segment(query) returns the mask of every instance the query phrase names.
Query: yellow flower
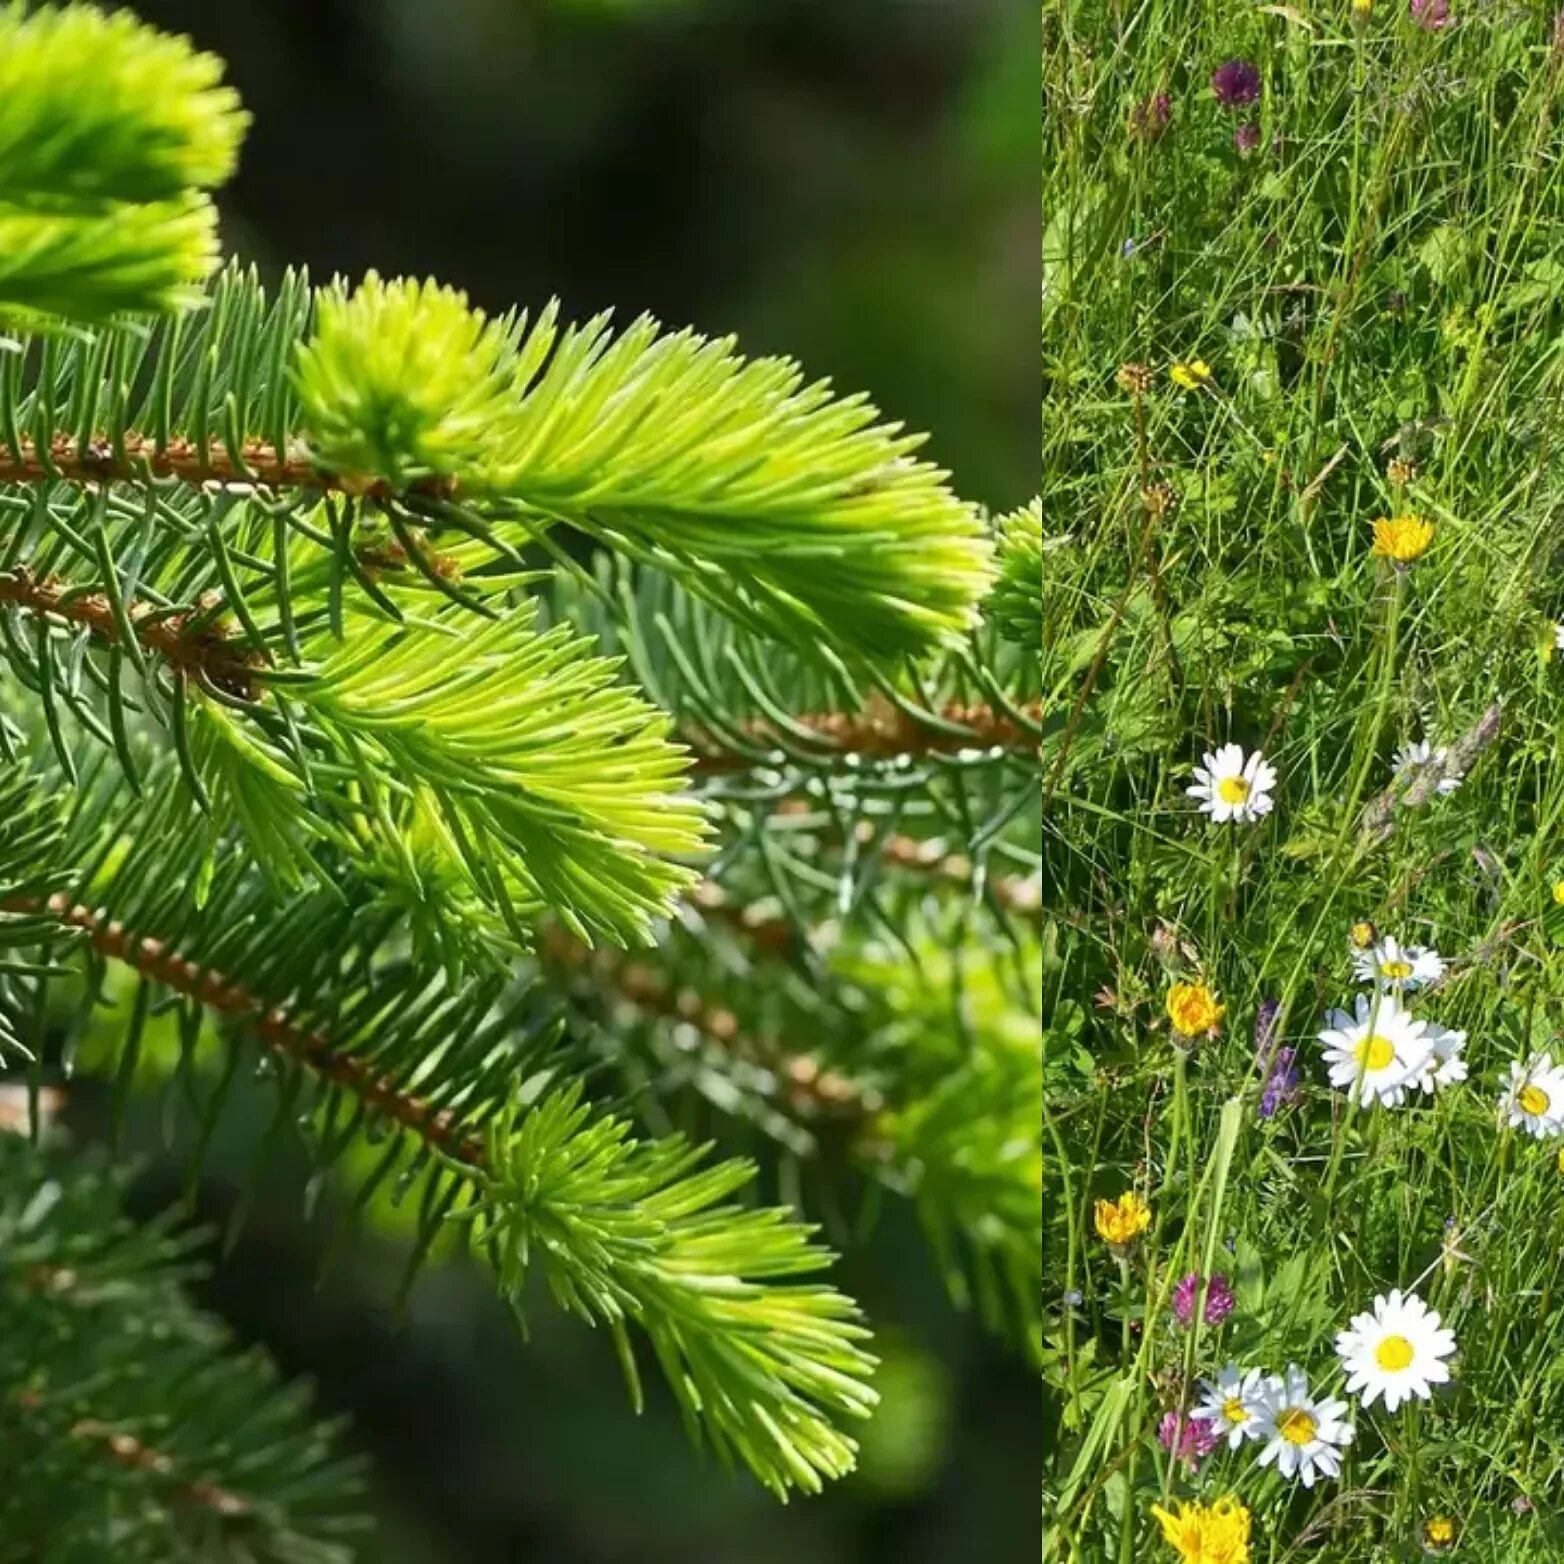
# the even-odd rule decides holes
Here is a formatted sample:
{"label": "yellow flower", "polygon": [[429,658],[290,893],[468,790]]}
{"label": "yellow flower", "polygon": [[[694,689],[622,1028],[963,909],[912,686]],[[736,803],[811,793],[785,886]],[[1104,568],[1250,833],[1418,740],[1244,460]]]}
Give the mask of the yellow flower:
{"label": "yellow flower", "polygon": [[1131,1244],[1149,1225],[1152,1216],[1149,1206],[1132,1191],[1125,1191],[1116,1202],[1100,1199],[1095,1203],[1094,1216],[1096,1231],[1101,1238],[1111,1245],[1122,1247]]}
{"label": "yellow flower", "polygon": [[1366,18],[1372,10],[1373,0],[1351,0],[1350,8],[1353,18]]}
{"label": "yellow flower", "polygon": [[1205,983],[1192,983],[1175,983],[1169,991],[1166,1003],[1167,1012],[1176,1031],[1186,1037],[1198,1037],[1209,1033],[1216,1025],[1225,1011]]}
{"label": "yellow flower", "polygon": [[1552,887],[1552,893],[1553,899],[1556,905],[1564,905],[1564,880],[1555,881]]}
{"label": "yellow flower", "polygon": [[1153,1506],[1151,1512],[1160,1523],[1164,1538],[1178,1553],[1183,1564],[1249,1564],[1251,1557],[1249,1545],[1251,1519],[1249,1510],[1234,1498],[1224,1497],[1212,1505],[1180,1503],[1178,1516],[1174,1516],[1160,1506]]}
{"label": "yellow flower", "polygon": [[1359,950],[1368,949],[1377,942],[1378,934],[1374,925],[1365,919],[1352,924],[1349,934],[1351,944]]}
{"label": "yellow flower", "polygon": [[1458,1529],[1456,1522],[1452,1517],[1442,1515],[1431,1517],[1426,1520],[1422,1529],[1424,1551],[1435,1554],[1447,1552],[1453,1547],[1457,1539]]}
{"label": "yellow flower", "polygon": [[1406,514],[1390,518],[1380,517],[1373,522],[1373,554],[1403,564],[1413,562],[1425,552],[1432,540],[1434,531],[1432,523],[1418,515]]}
{"label": "yellow flower", "polygon": [[1204,360],[1197,358],[1187,361],[1175,362],[1170,369],[1170,375],[1175,384],[1186,390],[1196,390],[1211,377],[1210,367]]}
{"label": "yellow flower", "polygon": [[1561,1148],[1557,1156],[1557,1168],[1561,1175],[1564,1175],[1564,1148]]}

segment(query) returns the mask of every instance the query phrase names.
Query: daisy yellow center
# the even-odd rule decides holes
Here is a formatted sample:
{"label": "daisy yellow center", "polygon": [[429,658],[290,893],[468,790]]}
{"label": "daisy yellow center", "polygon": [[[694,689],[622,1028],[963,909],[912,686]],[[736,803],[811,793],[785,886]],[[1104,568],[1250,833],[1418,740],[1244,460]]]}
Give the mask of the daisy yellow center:
{"label": "daisy yellow center", "polygon": [[1527,1083],[1518,1094],[1518,1102],[1524,1112],[1533,1115],[1541,1115],[1547,1113],[1551,1105],[1551,1100],[1547,1092],[1535,1084]]}
{"label": "daisy yellow center", "polygon": [[1402,960],[1384,961],[1380,964],[1381,976],[1394,981],[1404,980],[1412,974],[1413,970],[1412,964]]}
{"label": "daisy yellow center", "polygon": [[1355,1060],[1371,1073],[1388,1068],[1395,1056],[1394,1042],[1379,1034],[1369,1034],[1359,1042],[1354,1052]]}
{"label": "daisy yellow center", "polygon": [[1232,805],[1242,804],[1250,796],[1251,784],[1241,776],[1229,776],[1220,780],[1217,787],[1217,794],[1223,802]]}
{"label": "daisy yellow center", "polygon": [[1224,1401],[1222,1411],[1227,1422],[1236,1425],[1243,1424],[1249,1420],[1250,1415],[1241,1398],[1237,1396],[1230,1396]]}
{"label": "daisy yellow center", "polygon": [[1288,1408],[1277,1421],[1277,1428],[1283,1439],[1296,1446],[1305,1446],[1315,1438],[1318,1422],[1312,1414],[1301,1408]]}
{"label": "daisy yellow center", "polygon": [[1413,1346],[1406,1336],[1392,1334],[1383,1338],[1375,1348],[1375,1361],[1378,1367],[1387,1372],[1400,1372],[1410,1365],[1414,1356]]}

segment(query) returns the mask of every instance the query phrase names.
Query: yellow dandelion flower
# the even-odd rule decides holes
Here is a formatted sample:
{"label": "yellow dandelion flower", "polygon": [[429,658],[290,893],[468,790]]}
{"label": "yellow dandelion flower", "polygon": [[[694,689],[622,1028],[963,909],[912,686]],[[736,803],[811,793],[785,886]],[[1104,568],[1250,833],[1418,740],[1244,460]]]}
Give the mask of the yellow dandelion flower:
{"label": "yellow dandelion flower", "polygon": [[1408,564],[1420,557],[1430,545],[1434,532],[1433,524],[1421,516],[1407,514],[1389,518],[1380,517],[1373,522],[1373,555],[1390,559],[1399,564]]}
{"label": "yellow dandelion flower", "polygon": [[1556,905],[1564,906],[1564,880],[1555,881],[1552,887],[1552,896]]}
{"label": "yellow dandelion flower", "polygon": [[1117,1248],[1129,1245],[1149,1226],[1151,1218],[1150,1207],[1132,1191],[1125,1191],[1116,1202],[1100,1199],[1095,1203],[1094,1214],[1095,1228],[1100,1238]]}
{"label": "yellow dandelion flower", "polygon": [[1164,1539],[1177,1551],[1182,1564],[1249,1564],[1251,1557],[1249,1544],[1251,1523],[1250,1511],[1236,1499],[1224,1497],[1209,1505],[1180,1502],[1177,1516],[1158,1506],[1153,1506],[1151,1513],[1160,1523]]}
{"label": "yellow dandelion flower", "polygon": [[1564,1175],[1564,1148],[1561,1148],[1557,1155],[1556,1165],[1561,1175]]}
{"label": "yellow dandelion flower", "polygon": [[1169,991],[1166,1002],[1167,1013],[1176,1031],[1184,1037],[1199,1037],[1210,1033],[1220,1020],[1225,1007],[1218,1002],[1210,989],[1203,982],[1191,983],[1175,983]]}
{"label": "yellow dandelion flower", "polygon": [[1351,0],[1350,11],[1354,19],[1363,19],[1368,17],[1372,10],[1373,0]]}
{"label": "yellow dandelion flower", "polygon": [[1377,943],[1378,933],[1374,924],[1366,920],[1360,920],[1352,925],[1348,935],[1351,943],[1356,949],[1365,950]]}
{"label": "yellow dandelion flower", "polygon": [[1191,360],[1175,362],[1170,369],[1170,375],[1175,384],[1186,390],[1196,390],[1211,378],[1210,366],[1202,359],[1196,358]]}
{"label": "yellow dandelion flower", "polygon": [[1457,1522],[1451,1517],[1446,1515],[1432,1516],[1425,1521],[1422,1530],[1423,1545],[1426,1552],[1433,1554],[1445,1553],[1454,1547],[1458,1534]]}

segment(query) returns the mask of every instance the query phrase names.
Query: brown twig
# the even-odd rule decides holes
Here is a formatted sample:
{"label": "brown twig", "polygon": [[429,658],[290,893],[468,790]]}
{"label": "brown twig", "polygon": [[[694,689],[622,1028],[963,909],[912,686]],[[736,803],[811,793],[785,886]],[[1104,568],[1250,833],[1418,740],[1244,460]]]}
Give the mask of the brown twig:
{"label": "brown twig", "polygon": [[[487,1160],[481,1138],[462,1130],[451,1111],[435,1108],[388,1077],[374,1072],[360,1059],[334,1047],[323,1033],[305,1030],[282,1007],[268,1007],[240,985],[216,971],[179,955],[157,938],[130,935],[119,923],[56,893],[43,906],[62,923],[83,931],[93,948],[178,992],[245,1023],[270,1052],[298,1063],[318,1077],[341,1088],[449,1156],[478,1168]],[[18,904],[6,910],[27,911],[32,908]]]}
{"label": "brown twig", "polygon": [[[950,703],[934,716],[965,730],[955,734],[919,721],[914,715],[887,702],[872,703],[857,713],[827,712],[801,714],[792,720],[821,742],[821,759],[848,754],[873,758],[955,753],[967,749],[1003,749],[1023,752],[1037,748],[1037,735],[1027,724],[1041,724],[1041,699],[1020,705],[1021,723],[984,703]],[[720,736],[691,723],[684,731],[694,751],[695,770],[709,774],[742,771],[759,762],[750,756],[724,748]],[[785,733],[766,718],[752,718],[735,725],[745,741],[759,747],[797,746],[798,736]]]}
{"label": "brown twig", "polygon": [[[0,447],[0,483],[64,481],[87,484],[153,478],[171,479],[194,486],[252,486],[276,490],[304,489],[385,500],[401,492],[384,479],[327,472],[315,466],[299,446],[279,452],[276,447],[256,439],[245,441],[236,456],[225,447],[211,446],[204,455],[195,443],[179,436],[160,445],[151,437],[128,430],[118,447],[101,435],[82,443],[59,435],[50,444],[47,462],[32,441],[22,439],[17,448]],[[454,480],[430,477],[407,486],[410,491],[447,498],[456,496]]]}
{"label": "brown twig", "polygon": [[[193,612],[159,613],[143,603],[126,605],[130,627],[140,647],[169,665],[243,699],[254,698],[253,669],[261,664],[263,654],[232,636],[220,619],[210,616],[221,600],[209,594]],[[15,605],[37,615],[49,615],[87,628],[94,637],[110,646],[122,643],[121,625],[106,594],[77,589],[53,574],[39,579],[25,564],[0,577],[0,603]]]}

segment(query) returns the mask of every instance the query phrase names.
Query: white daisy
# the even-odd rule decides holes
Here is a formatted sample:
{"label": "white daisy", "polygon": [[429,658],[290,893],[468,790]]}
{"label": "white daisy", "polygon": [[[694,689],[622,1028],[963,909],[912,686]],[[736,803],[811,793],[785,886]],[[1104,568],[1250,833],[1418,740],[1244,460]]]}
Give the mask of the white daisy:
{"label": "white daisy", "polygon": [[1276,783],[1276,772],[1258,750],[1247,756],[1240,745],[1229,743],[1214,753],[1208,752],[1203,755],[1204,765],[1192,768],[1196,782],[1185,791],[1201,801],[1200,808],[1214,823],[1245,822],[1261,818],[1272,810],[1273,804],[1270,794]]}
{"label": "white daisy", "polygon": [[1259,1438],[1263,1405],[1263,1379],[1259,1368],[1243,1371],[1230,1362],[1212,1379],[1202,1378],[1199,1383],[1205,1397],[1191,1414],[1196,1418],[1206,1421],[1224,1437],[1230,1449],[1235,1449],[1245,1440]]}
{"label": "white daisy", "polygon": [[[1431,763],[1442,768],[1448,764],[1448,751],[1445,747],[1433,748],[1426,739],[1407,744],[1398,749],[1394,758],[1395,768],[1398,774],[1406,775],[1414,773]],[[1457,770],[1451,770],[1440,778],[1435,787],[1436,794],[1447,796],[1460,788],[1463,775]]]}
{"label": "white daisy", "polygon": [[1352,1441],[1353,1427],[1341,1417],[1348,1407],[1344,1401],[1333,1399],[1318,1400],[1310,1394],[1306,1375],[1298,1365],[1290,1364],[1284,1376],[1270,1376],[1262,1386],[1259,1437],[1267,1441],[1258,1458],[1262,1467],[1275,1462],[1283,1477],[1300,1479],[1306,1487],[1312,1487],[1317,1476],[1334,1477],[1340,1474],[1340,1450]]}
{"label": "white daisy", "polygon": [[1524,1066],[1518,1060],[1511,1062],[1509,1084],[1500,1105],[1509,1125],[1520,1128],[1538,1139],[1564,1134],[1564,1071],[1554,1066],[1549,1052],[1543,1052]]}
{"label": "white daisy", "polygon": [[1354,966],[1357,977],[1363,982],[1377,982],[1380,987],[1395,987],[1404,992],[1410,992],[1435,981],[1443,975],[1446,967],[1443,958],[1433,948],[1420,946],[1401,946],[1394,936],[1387,935],[1370,948],[1354,952]]}
{"label": "white daisy", "polygon": [[1425,1093],[1431,1093],[1438,1087],[1453,1085],[1468,1078],[1467,1065],[1460,1055],[1467,1039],[1466,1031],[1449,1029],[1431,1021],[1425,1021],[1424,1040],[1429,1044],[1430,1054],[1416,1081],[1417,1087]]}
{"label": "white daisy", "polygon": [[1428,1023],[1413,1018],[1394,995],[1380,990],[1372,998],[1359,994],[1355,1001],[1355,1018],[1338,1009],[1327,1013],[1327,1027],[1317,1035],[1324,1046],[1330,1084],[1351,1094],[1355,1089],[1363,1108],[1378,1102],[1390,1107],[1401,1104],[1409,1089],[1415,1089],[1433,1050],[1427,1035]]}
{"label": "white daisy", "polygon": [[1564,650],[1564,623],[1555,624],[1554,631],[1554,640],[1555,648],[1559,650]]}
{"label": "white daisy", "polygon": [[1337,1351],[1347,1372],[1346,1391],[1358,1395],[1365,1408],[1383,1396],[1387,1412],[1394,1413],[1405,1400],[1431,1398],[1433,1385],[1448,1382],[1451,1373],[1443,1360],[1457,1349],[1453,1333],[1441,1327],[1440,1314],[1429,1309],[1416,1294],[1397,1291],[1375,1297],[1372,1311],[1354,1316],[1348,1329],[1337,1334]]}

